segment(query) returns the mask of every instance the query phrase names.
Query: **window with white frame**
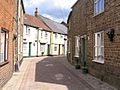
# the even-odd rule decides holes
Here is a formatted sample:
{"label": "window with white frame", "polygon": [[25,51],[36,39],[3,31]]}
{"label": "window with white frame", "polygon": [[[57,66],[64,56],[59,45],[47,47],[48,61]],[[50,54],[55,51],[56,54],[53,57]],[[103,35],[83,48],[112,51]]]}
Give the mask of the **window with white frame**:
{"label": "window with white frame", "polygon": [[46,31],[45,33],[45,38],[47,38],[48,37],[48,33]]}
{"label": "window with white frame", "polygon": [[79,57],[79,46],[80,42],[79,44],[80,37],[79,36],[75,36],[75,57]]}
{"label": "window with white frame", "polygon": [[23,54],[25,54],[26,56],[27,52],[27,42],[24,42],[23,45]]}
{"label": "window with white frame", "polygon": [[103,31],[101,32],[95,33],[95,40],[94,53],[94,61],[102,63],[104,63],[104,32]]}
{"label": "window with white frame", "polygon": [[45,44],[42,44],[41,42],[40,47],[40,51],[43,52],[45,51]]}
{"label": "window with white frame", "polygon": [[94,15],[97,15],[103,12],[104,12],[104,0],[94,0]]}
{"label": "window with white frame", "polygon": [[43,31],[41,31],[41,38],[43,38]]}
{"label": "window with white frame", "polygon": [[2,63],[8,60],[8,32],[7,32],[3,30],[1,30],[1,45],[0,58],[0,63]]}
{"label": "window with white frame", "polygon": [[54,49],[54,51],[57,51],[57,46],[55,44]]}
{"label": "window with white frame", "polygon": [[55,37],[57,40],[57,33],[55,33]]}
{"label": "window with white frame", "polygon": [[27,25],[26,28],[26,34],[30,34],[30,29]]}
{"label": "window with white frame", "polygon": [[62,40],[63,36],[61,33],[61,38]]}

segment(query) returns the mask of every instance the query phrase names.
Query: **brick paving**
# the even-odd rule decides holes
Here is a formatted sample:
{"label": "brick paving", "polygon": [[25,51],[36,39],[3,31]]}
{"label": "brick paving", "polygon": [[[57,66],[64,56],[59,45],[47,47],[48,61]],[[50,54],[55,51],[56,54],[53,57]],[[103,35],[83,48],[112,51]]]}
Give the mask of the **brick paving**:
{"label": "brick paving", "polygon": [[25,58],[20,69],[20,72],[15,72],[10,80],[3,88],[3,90],[118,90],[113,87],[103,82],[98,79],[95,78],[88,74],[82,74],[81,70],[75,70],[75,68],[67,62],[67,60],[63,57],[35,57],[33,58]]}

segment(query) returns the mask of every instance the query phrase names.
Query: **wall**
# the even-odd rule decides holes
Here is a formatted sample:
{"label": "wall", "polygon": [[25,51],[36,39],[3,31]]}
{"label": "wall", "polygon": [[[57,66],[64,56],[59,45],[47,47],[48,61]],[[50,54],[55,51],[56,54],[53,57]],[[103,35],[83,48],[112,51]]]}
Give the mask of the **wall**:
{"label": "wall", "polygon": [[[23,43],[27,43],[26,46],[27,44],[26,49],[26,51],[24,48],[23,54],[24,52],[23,56],[29,56],[29,44],[31,41],[31,56],[37,56],[37,31],[38,29],[34,27],[24,25],[24,32],[23,36],[24,40]],[[27,34],[26,32],[27,29]],[[30,30],[30,31],[29,32],[29,30]],[[23,47],[24,47],[24,46],[23,45]]]}
{"label": "wall", "polygon": [[[89,73],[110,84],[120,89],[120,76],[119,78],[120,72],[120,42],[119,44],[120,40],[120,0],[105,0],[105,11],[102,13],[96,16],[94,16],[94,4],[93,0],[89,0],[83,1],[85,0],[80,0],[73,8],[73,9],[69,22],[69,26],[68,37],[71,43],[71,47],[70,58],[72,55],[72,63],[74,63],[74,58],[75,46],[74,42],[75,40],[74,36],[78,35],[82,36],[83,35],[87,35],[87,50],[88,50],[86,54],[87,54],[88,62],[88,69]],[[94,41],[95,39],[93,34],[100,31],[104,31],[104,64],[98,63],[93,61],[94,57]],[[115,35],[114,40],[112,43],[109,39],[107,35],[107,33],[112,27],[115,31]]]}
{"label": "wall", "polygon": [[[88,33],[87,33],[90,39],[88,42],[88,52],[89,68],[89,72],[93,75],[110,84],[120,89],[120,76],[119,78],[120,72],[120,50],[120,31],[120,1],[118,0],[105,0],[105,11],[102,13],[96,16],[92,16],[94,15],[93,8],[94,3],[92,1],[88,1],[87,4],[88,9],[87,10],[87,15],[88,19],[87,26],[88,29],[87,30]],[[96,63],[92,61],[93,59],[94,51],[93,53],[94,41],[94,37],[93,37],[95,32],[102,31],[100,30],[104,31],[104,59],[105,63],[104,64]],[[109,39],[107,35],[107,31],[108,33],[109,29],[112,29],[112,27],[115,31],[115,35],[114,40],[112,43]]]}
{"label": "wall", "polygon": [[[1,87],[9,80],[12,75],[13,71],[13,25],[14,21],[13,17],[15,16],[16,5],[16,1],[14,0],[11,1],[7,0],[0,0],[0,9],[1,7],[0,12],[0,29],[1,27],[4,28],[9,31],[9,40],[8,47],[9,45],[8,52],[8,63],[2,66],[0,66],[0,87]],[[0,37],[1,39],[1,35]]]}

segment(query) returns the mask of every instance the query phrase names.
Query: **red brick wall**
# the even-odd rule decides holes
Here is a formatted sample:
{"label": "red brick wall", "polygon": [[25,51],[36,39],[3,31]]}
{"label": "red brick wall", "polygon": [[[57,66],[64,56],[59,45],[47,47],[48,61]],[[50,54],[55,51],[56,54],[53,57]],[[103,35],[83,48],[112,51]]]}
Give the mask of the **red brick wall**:
{"label": "red brick wall", "polygon": [[3,28],[4,28],[9,31],[9,35],[8,48],[9,46],[8,51],[8,61],[9,61],[6,65],[0,66],[0,87],[1,87],[9,80],[12,75],[13,71],[13,19],[14,21],[13,17],[15,16],[16,4],[15,5],[16,1],[17,0],[0,0],[0,27]]}
{"label": "red brick wall", "polygon": [[[105,0],[105,11],[102,13],[96,16],[94,16],[94,0],[80,0],[79,1],[73,8],[73,12],[69,21],[70,21],[70,29],[68,33],[68,38],[71,38],[72,45],[71,50],[73,62],[74,60],[74,50],[75,52],[74,37],[76,35],[82,35],[86,34],[89,38],[89,40],[87,40],[87,46],[88,52],[87,50],[88,65],[89,73],[110,84],[120,89],[120,0]],[[94,57],[94,33],[100,31],[103,30],[104,32],[104,57],[105,63],[103,64],[93,62]],[[112,43],[109,39],[106,33],[109,28],[113,28],[115,31],[115,35],[114,40]],[[86,1],[86,4],[84,4],[85,2]]]}

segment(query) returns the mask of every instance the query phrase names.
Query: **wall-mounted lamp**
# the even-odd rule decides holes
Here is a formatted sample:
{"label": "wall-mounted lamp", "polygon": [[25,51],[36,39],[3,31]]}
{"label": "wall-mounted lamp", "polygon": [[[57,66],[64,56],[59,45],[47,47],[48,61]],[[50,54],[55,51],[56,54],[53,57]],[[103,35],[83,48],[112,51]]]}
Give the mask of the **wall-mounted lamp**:
{"label": "wall-mounted lamp", "polygon": [[113,42],[113,39],[115,35],[115,30],[114,29],[110,29],[107,33],[108,37],[110,40],[111,41]]}

